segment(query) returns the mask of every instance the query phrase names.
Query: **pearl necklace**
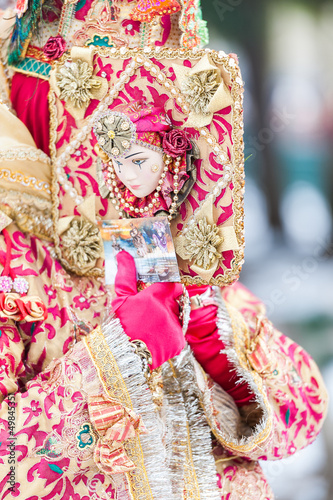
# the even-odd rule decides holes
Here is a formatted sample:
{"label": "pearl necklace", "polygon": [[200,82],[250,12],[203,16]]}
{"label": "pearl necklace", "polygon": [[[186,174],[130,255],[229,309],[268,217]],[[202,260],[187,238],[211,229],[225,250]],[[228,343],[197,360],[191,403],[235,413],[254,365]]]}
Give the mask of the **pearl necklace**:
{"label": "pearl necklace", "polygon": [[[159,181],[156,190],[150,203],[143,208],[139,208],[135,207],[126,201],[122,196],[121,192],[117,186],[116,177],[112,161],[109,162],[107,178],[106,183],[110,192],[111,201],[114,205],[120,216],[120,217],[124,217],[127,212],[122,209],[121,204],[135,214],[142,214],[149,211],[157,203],[164,180],[170,164],[173,160],[171,156],[165,154],[165,165]],[[177,157],[175,164],[174,174],[173,178],[174,194],[170,209],[169,211],[168,220],[172,220],[173,216],[176,212],[177,200],[178,200],[179,172],[181,157]]]}

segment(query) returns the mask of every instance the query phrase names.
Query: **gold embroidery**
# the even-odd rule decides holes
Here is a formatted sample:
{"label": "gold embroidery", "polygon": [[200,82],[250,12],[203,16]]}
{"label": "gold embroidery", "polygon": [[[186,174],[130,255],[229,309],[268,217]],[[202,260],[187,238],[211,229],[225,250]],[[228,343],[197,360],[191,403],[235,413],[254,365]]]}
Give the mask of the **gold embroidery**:
{"label": "gold embroidery", "polygon": [[[120,401],[123,405],[133,409],[132,401],[125,383],[116,361],[111,351],[106,342],[100,327],[97,327],[92,333],[83,340],[93,361],[104,389],[109,396]],[[135,500],[154,500],[144,463],[144,458],[139,436],[137,436],[124,444],[124,447],[129,457],[136,465],[136,469],[128,473],[128,477],[133,495]]]}
{"label": "gold embroidery", "polygon": [[0,179],[1,179],[15,183],[19,183],[24,186],[32,188],[38,191],[42,191],[48,193],[46,194],[51,194],[50,185],[46,182],[39,180],[35,177],[29,177],[25,176],[22,172],[18,171],[12,171],[8,169],[0,169]]}
{"label": "gold embroidery", "polygon": [[29,45],[28,49],[27,50],[26,57],[32,58],[37,60],[40,61],[45,62],[49,64],[51,63],[50,59],[46,56],[41,48],[35,46]]}
{"label": "gold embroidery", "polygon": [[193,461],[191,445],[189,427],[187,422],[187,444],[185,453],[186,453],[185,459],[184,470],[184,500],[196,500],[200,498],[200,490],[196,475]]}
{"label": "gold embroidery", "polygon": [[52,240],[52,223],[51,214],[49,210],[42,211],[34,207],[19,202],[15,207],[0,204],[1,210],[14,221],[20,230],[25,233],[31,233],[38,237],[43,239]]}

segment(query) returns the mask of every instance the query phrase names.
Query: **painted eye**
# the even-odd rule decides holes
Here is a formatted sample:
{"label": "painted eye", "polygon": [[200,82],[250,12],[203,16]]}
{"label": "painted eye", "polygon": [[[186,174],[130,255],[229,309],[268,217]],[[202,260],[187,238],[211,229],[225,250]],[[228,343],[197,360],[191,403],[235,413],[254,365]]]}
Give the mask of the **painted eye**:
{"label": "painted eye", "polygon": [[122,163],[116,160],[116,162],[118,166],[119,173],[121,173],[121,168],[120,168],[122,165]]}
{"label": "painted eye", "polygon": [[137,159],[133,160],[133,162],[134,164],[139,166],[141,170],[141,165],[147,160],[145,159]]}

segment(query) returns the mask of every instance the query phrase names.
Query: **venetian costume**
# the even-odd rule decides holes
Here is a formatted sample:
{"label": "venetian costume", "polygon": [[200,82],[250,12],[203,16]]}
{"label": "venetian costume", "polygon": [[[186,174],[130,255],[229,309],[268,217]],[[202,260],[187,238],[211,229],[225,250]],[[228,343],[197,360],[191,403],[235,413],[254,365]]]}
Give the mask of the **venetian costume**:
{"label": "venetian costume", "polygon": [[[286,458],[313,441],[321,429],[327,406],[327,394],[316,364],[302,348],[276,330],[265,316],[264,306],[237,281],[243,258],[243,229],[242,82],[236,57],[198,48],[206,35],[197,0],[125,1],[96,1],[59,3],[60,12],[44,10],[38,2],[19,3],[10,43],[4,42],[3,102],[0,106],[0,199],[1,251],[0,303],[1,339],[0,488],[3,495],[27,500],[59,498],[78,499],[235,499],[272,500],[273,494],[257,461]],[[120,252],[115,295],[111,296],[103,275],[104,260],[97,220],[151,216],[164,213],[170,223],[182,279],[190,296],[191,314],[180,323],[177,299],[182,285],[163,282],[138,290],[133,262],[125,252]],[[152,195],[139,200],[117,178],[112,160],[121,157],[136,142],[164,155],[163,177]]]}

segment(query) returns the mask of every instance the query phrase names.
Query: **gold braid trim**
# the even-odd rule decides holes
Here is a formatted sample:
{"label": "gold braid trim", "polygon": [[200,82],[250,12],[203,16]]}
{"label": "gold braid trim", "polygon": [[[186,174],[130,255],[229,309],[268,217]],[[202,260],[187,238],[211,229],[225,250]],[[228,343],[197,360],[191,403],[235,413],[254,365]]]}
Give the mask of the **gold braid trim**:
{"label": "gold braid trim", "polygon": [[[90,335],[83,339],[88,351],[95,366],[104,389],[109,396],[118,400],[125,406],[133,409],[133,405],[124,380],[113,355],[104,337],[100,325]],[[144,499],[153,500],[153,498],[144,464],[143,453],[139,436],[124,443],[124,447],[131,460],[136,464],[135,478],[133,472],[128,473],[128,478],[135,500]]]}
{"label": "gold braid trim", "polygon": [[133,500],[170,500],[172,496],[172,490],[170,478],[165,462],[165,447],[162,439],[160,425],[152,398],[143,373],[141,361],[130,342],[129,338],[124,332],[118,318],[111,318],[106,324],[97,328],[83,340],[105,391],[110,397],[118,400],[125,406],[134,410],[136,414],[140,415],[148,432],[125,442],[124,447],[129,457],[135,463],[136,468],[127,474]]}
{"label": "gold braid trim", "polygon": [[13,220],[22,232],[33,234],[39,238],[51,241],[53,240],[51,209],[51,205],[47,200],[20,191],[8,190],[0,188],[0,195],[1,199],[0,206],[0,210],[3,212]]}

